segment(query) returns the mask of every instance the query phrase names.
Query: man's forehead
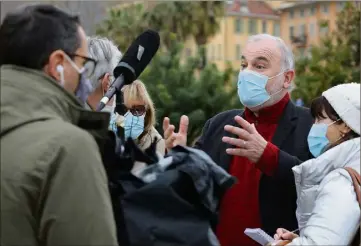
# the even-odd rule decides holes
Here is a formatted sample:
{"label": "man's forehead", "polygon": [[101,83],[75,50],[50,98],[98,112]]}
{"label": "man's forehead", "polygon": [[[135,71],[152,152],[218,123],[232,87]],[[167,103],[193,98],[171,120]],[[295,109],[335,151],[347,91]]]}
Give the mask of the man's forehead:
{"label": "man's forehead", "polygon": [[265,58],[270,61],[279,61],[281,58],[281,52],[279,47],[277,43],[277,41],[270,39],[265,39],[263,40],[248,42],[245,47],[245,48],[242,53],[242,57],[245,59],[250,61],[257,58],[261,57]]}

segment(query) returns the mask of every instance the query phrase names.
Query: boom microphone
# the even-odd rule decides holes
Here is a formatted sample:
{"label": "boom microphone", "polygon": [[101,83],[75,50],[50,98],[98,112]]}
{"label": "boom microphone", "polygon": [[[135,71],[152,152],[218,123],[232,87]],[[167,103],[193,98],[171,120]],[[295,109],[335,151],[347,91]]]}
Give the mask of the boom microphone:
{"label": "boom microphone", "polygon": [[131,45],[125,53],[117,66],[114,70],[113,73],[116,80],[112,83],[110,87],[104,96],[100,101],[97,107],[97,111],[102,110],[112,97],[121,90],[124,85],[129,84],[136,80],[150,62],[154,56],[158,49],[160,44],[160,38],[158,33],[152,30],[147,30],[137,37],[135,41]]}

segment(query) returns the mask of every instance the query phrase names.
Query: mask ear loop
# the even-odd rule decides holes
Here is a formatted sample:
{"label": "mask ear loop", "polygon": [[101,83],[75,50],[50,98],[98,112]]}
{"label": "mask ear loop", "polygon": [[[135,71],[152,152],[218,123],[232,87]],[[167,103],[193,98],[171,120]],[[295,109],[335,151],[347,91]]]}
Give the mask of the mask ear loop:
{"label": "mask ear loop", "polygon": [[[268,78],[268,80],[275,78],[281,75],[282,74],[283,74],[289,71],[289,69],[287,69],[274,76]],[[276,95],[281,92],[285,89],[287,89],[282,87],[281,89],[274,93],[270,95],[269,94],[270,98],[275,95]]]}
{"label": "mask ear loop", "polygon": [[[328,127],[335,124],[337,122],[341,120],[340,118],[335,121],[329,124],[328,123]],[[346,135],[344,134],[342,134],[341,137],[340,137],[334,142],[336,143],[340,140]]]}

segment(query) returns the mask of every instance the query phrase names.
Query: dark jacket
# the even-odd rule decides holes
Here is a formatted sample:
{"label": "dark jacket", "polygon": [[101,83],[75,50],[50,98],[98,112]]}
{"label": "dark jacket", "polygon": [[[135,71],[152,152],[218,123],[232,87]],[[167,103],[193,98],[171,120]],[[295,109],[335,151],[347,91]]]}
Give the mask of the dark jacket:
{"label": "dark jacket", "polygon": [[[296,208],[296,193],[293,173],[291,168],[312,157],[308,148],[307,137],[313,122],[312,117],[308,109],[296,106],[290,101],[287,105],[277,127],[276,132],[272,140],[273,144],[280,148],[278,168],[272,177],[262,174],[259,189],[259,195],[260,211],[262,223],[262,229],[271,235],[275,233],[276,229],[280,227],[286,228],[292,230],[298,227],[295,214]],[[232,135],[224,130],[224,126],[228,124],[238,126],[234,119],[236,115],[243,116],[243,110],[230,110],[219,114],[208,120],[204,126],[203,133],[199,140],[196,142],[195,147],[204,150],[215,162],[228,171],[232,158],[225,150],[231,146],[221,141],[222,137]]]}
{"label": "dark jacket", "polygon": [[[166,157],[155,164],[151,164],[136,177],[128,172],[120,173],[118,179],[114,181],[115,186],[111,187],[111,192],[114,196],[118,193],[118,202],[112,200],[117,208],[115,212],[118,230],[119,245],[128,246],[160,246],[165,245],[196,246],[200,245],[209,246],[217,246],[219,243],[212,231],[210,222],[216,214],[217,206],[222,195],[234,182],[234,178],[217,165],[202,151],[188,147],[176,146]],[[137,150],[138,155],[142,154]]]}

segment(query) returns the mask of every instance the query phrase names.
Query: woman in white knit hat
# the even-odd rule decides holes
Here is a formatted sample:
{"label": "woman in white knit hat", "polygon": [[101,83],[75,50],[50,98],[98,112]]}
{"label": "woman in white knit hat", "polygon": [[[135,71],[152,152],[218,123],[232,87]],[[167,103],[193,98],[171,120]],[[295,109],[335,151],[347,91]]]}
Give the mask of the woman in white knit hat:
{"label": "woman in white knit hat", "polygon": [[[360,227],[360,207],[351,176],[346,169],[351,168],[356,171],[356,175],[360,175],[360,84],[352,83],[335,86],[326,91],[318,98],[312,102],[311,111],[315,119],[315,123],[311,129],[308,138],[309,149],[315,158],[307,161],[293,168],[298,197],[296,214],[299,226],[299,235],[281,228],[278,229],[274,237],[277,241],[273,245],[349,245],[354,243],[355,236]],[[359,190],[359,185],[355,187]]]}

